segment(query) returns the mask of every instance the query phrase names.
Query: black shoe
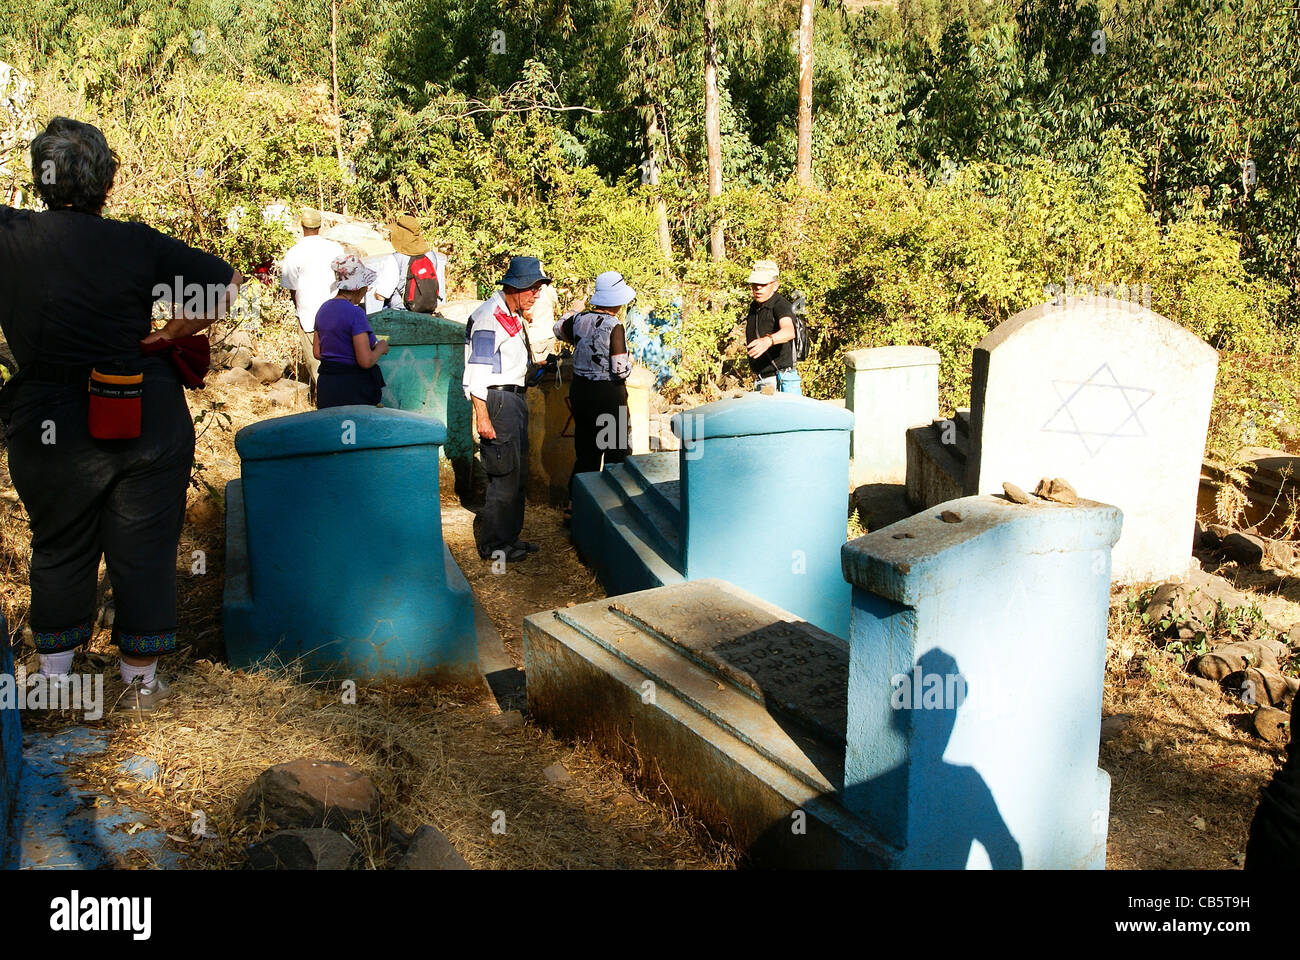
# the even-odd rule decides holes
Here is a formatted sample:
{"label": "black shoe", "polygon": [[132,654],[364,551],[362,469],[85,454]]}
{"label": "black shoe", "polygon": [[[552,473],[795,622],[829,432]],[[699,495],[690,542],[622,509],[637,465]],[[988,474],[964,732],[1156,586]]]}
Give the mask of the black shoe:
{"label": "black shoe", "polygon": [[480,551],[481,558],[487,562],[495,562],[499,559],[498,554],[504,554],[504,559],[508,562],[518,562],[528,557],[529,552],[521,546],[511,545],[496,548],[486,552]]}
{"label": "black shoe", "polygon": [[516,540],[512,546],[516,549],[522,549],[529,553],[537,553],[540,549],[540,545],[534,542],[522,540]]}

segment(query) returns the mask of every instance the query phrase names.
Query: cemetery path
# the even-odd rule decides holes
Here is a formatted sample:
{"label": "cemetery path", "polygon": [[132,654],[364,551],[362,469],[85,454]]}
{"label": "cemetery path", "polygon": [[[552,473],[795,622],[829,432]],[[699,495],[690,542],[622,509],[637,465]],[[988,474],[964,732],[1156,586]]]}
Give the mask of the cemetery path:
{"label": "cemetery path", "polygon": [[[444,538],[454,558],[499,632],[512,659],[518,668],[523,669],[522,624],[524,617],[540,611],[577,604],[604,597],[605,593],[590,570],[579,560],[562,523],[562,510],[530,503],[526,507],[523,539],[539,543],[540,551],[498,572],[493,572],[493,564],[479,558],[473,536],[473,513],[451,498],[444,496],[442,510]],[[443,482],[443,491],[450,490],[450,483]]]}

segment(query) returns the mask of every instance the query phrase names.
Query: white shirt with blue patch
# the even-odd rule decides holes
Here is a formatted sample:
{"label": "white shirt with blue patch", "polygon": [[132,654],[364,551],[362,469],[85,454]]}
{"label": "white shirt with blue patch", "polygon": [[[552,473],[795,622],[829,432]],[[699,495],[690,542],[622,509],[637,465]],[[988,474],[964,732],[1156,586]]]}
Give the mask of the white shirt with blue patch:
{"label": "white shirt with blue patch", "polygon": [[463,382],[466,398],[476,397],[486,401],[488,387],[500,385],[523,385],[528,370],[529,358],[523,330],[523,318],[509,310],[499,290],[471,313],[466,325],[465,366]]}

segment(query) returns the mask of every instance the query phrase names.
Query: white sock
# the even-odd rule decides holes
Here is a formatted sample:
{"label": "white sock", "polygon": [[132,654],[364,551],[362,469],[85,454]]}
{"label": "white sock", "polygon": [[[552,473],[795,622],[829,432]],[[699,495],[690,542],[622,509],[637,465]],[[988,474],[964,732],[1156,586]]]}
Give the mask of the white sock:
{"label": "white sock", "polygon": [[122,661],[120,665],[120,674],[123,682],[129,684],[136,678],[140,678],[144,686],[152,683],[155,677],[156,667],[156,661],[152,662],[146,666],[134,666]]}
{"label": "white sock", "polygon": [[39,672],[46,676],[54,676],[69,674],[76,650],[69,650],[63,652],[51,654],[39,654]]}

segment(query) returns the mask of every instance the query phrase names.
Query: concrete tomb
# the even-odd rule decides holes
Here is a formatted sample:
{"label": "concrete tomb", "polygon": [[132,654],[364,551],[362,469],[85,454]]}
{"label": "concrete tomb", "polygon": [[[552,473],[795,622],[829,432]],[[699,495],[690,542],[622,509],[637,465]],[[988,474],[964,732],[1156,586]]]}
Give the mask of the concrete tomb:
{"label": "concrete tomb", "polygon": [[852,464],[851,483],[853,487],[876,483],[901,484],[906,478],[906,432],[909,428],[929,423],[938,417],[938,369],[941,355],[932,348],[915,346],[890,346],[852,351],[845,355],[846,377],[846,406],[854,415],[851,449]]}
{"label": "concrete tomb", "polygon": [[414,413],[364,406],[344,406],[263,421],[238,431],[235,444],[242,461],[242,477],[226,487],[227,560],[223,618],[226,647],[232,667],[249,667],[273,654],[285,663],[301,657],[307,672],[352,678],[433,676],[468,680],[478,676],[473,597],[466,581],[443,542],[439,496],[438,453],[446,435],[443,423]]}
{"label": "concrete tomb", "polygon": [[382,406],[419,413],[439,421],[446,426],[446,441],[441,452],[452,463],[456,478],[457,493],[463,497],[468,494],[472,480],[473,442],[471,432],[471,408],[463,393],[465,324],[441,317],[401,310],[383,310],[370,317],[371,327],[377,335],[388,337],[390,351],[378,362],[386,382],[382,397]]}
{"label": "concrete tomb", "polygon": [[[1089,501],[1073,507],[1043,501],[1025,506],[984,495],[944,504],[842,546],[842,573],[852,585],[852,625],[847,643],[746,591],[717,579],[680,583],[533,615],[523,622],[528,696],[532,716],[567,737],[593,738],[607,752],[639,761],[712,828],[729,835],[757,864],[797,867],[940,868],[1103,868],[1110,780],[1097,766],[1112,545],[1120,532],[1119,510]],[[1023,679],[1030,663],[1050,683]]]}
{"label": "concrete tomb", "polygon": [[1116,582],[1152,581],[1185,574],[1189,564],[1198,488],[1218,360],[1216,351],[1184,328],[1143,307],[1115,299],[1075,298],[1028,308],[986,335],[974,351],[971,409],[954,420],[908,430],[908,493],[915,506],[930,506],[960,491],[965,495],[1000,492],[1005,481],[1031,492],[1042,477],[1066,479],[1082,496],[1115,504],[1123,510],[1126,524],[1113,556]]}
{"label": "concrete tomb", "polygon": [[574,482],[572,534],[575,545],[610,595],[703,578],[722,578],[766,598],[836,636],[848,635],[848,592],[836,560],[846,531],[849,433],[853,417],[844,409],[799,396],[753,394],[707,404],[673,417],[673,431],[683,441],[679,451],[635,455],[600,472],[579,474]]}

